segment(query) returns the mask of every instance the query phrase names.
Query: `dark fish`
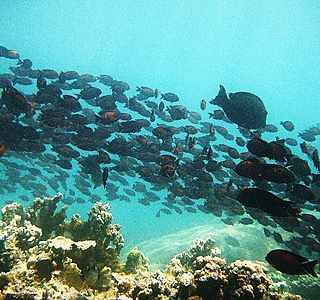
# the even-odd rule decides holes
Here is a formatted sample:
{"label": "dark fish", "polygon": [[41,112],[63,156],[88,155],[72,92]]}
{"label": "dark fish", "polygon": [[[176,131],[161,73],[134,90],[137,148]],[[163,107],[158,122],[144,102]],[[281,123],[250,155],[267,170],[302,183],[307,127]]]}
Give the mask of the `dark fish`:
{"label": "dark fish", "polygon": [[99,97],[99,95],[103,92],[98,88],[90,86],[88,86],[82,90],[81,91],[79,95],[78,94],[78,99],[90,100],[95,98]]}
{"label": "dark fish", "polygon": [[247,207],[258,208],[267,213],[274,216],[285,217],[292,215],[297,217],[301,210],[292,206],[293,203],[289,201],[285,201],[271,193],[267,191],[257,188],[247,188],[242,190],[241,190],[236,199],[242,204]]}
{"label": "dark fish", "polygon": [[314,277],[318,277],[314,269],[319,260],[309,261],[308,259],[290,251],[280,249],[276,249],[269,252],[265,258],[268,263],[276,269],[281,272],[292,275],[306,275],[310,274]]}
{"label": "dark fish", "polygon": [[305,141],[301,143],[300,142],[300,147],[301,151],[305,154],[310,155],[310,146]]}
{"label": "dark fish", "polygon": [[29,111],[30,109],[30,105],[27,101],[24,95],[21,93],[16,89],[12,87],[8,87],[3,90],[2,95],[2,100],[5,105],[9,111],[15,115],[19,116],[21,113],[25,113]]}
{"label": "dark fish", "polygon": [[303,200],[304,202],[308,201],[312,202],[315,201],[315,196],[311,189],[304,185],[300,184],[293,184],[292,186],[288,186],[287,189],[288,194],[296,198]]}
{"label": "dark fish", "polygon": [[265,131],[270,133],[274,133],[278,132],[278,129],[275,125],[271,124],[267,124],[265,128],[264,129]]}
{"label": "dark fish", "polygon": [[226,119],[226,117],[224,111],[219,109],[220,110],[215,110],[211,113],[209,113],[209,118],[212,118],[218,120],[222,120]]}
{"label": "dark fish", "polygon": [[77,77],[78,80],[88,82],[95,82],[97,79],[97,77],[93,75],[89,74],[82,74],[84,75],[80,75],[78,79]]}
{"label": "dark fish", "polygon": [[19,59],[20,56],[19,55],[16,50],[10,50],[5,47],[1,46],[0,47],[0,57],[3,57],[11,59]]}
{"label": "dark fish", "polygon": [[233,122],[240,126],[249,129],[265,128],[266,122],[267,112],[263,103],[261,99],[257,96],[251,93],[245,92],[230,93],[228,98],[224,87],[220,84],[220,89],[218,95],[209,103],[220,106],[224,111],[227,117]]}
{"label": "dark fish", "polygon": [[161,99],[171,102],[177,102],[179,101],[179,97],[175,94],[170,92],[168,93],[161,94]]}
{"label": "dark fish", "polygon": [[207,152],[207,157],[206,157],[208,161],[213,157],[213,151],[211,147],[210,146]]}
{"label": "dark fish", "polygon": [[252,158],[254,159],[249,159],[242,161],[238,164],[237,165],[235,169],[234,169],[237,174],[244,177],[249,178],[253,180],[258,180],[261,176],[261,165],[258,159]]}
{"label": "dark fish", "polygon": [[291,146],[297,146],[298,144],[298,142],[293,138],[285,138],[285,143]]}
{"label": "dark fish", "polygon": [[13,82],[14,85],[17,84],[28,86],[28,85],[32,85],[33,83],[31,79],[30,78],[20,77],[15,77],[14,81]]}
{"label": "dark fish", "polygon": [[99,80],[99,82],[103,84],[108,86],[112,86],[113,82],[114,84],[114,80],[111,76],[107,75],[100,75]]}
{"label": "dark fish", "polygon": [[104,188],[106,188],[106,183],[108,178],[109,172],[108,167],[106,167],[103,169],[102,176],[102,180]]}
{"label": "dark fish", "polygon": [[241,147],[245,146],[246,142],[240,137],[237,137],[236,140],[235,139],[237,145]]}
{"label": "dark fish", "polygon": [[17,65],[19,65],[24,68],[29,69],[31,68],[33,64],[31,60],[29,59],[25,59],[23,60],[19,59]]}
{"label": "dark fish", "polygon": [[73,80],[78,79],[80,75],[75,71],[69,71],[63,72],[61,71],[58,78],[59,78],[59,82],[62,83],[63,83],[67,80]]}
{"label": "dark fish", "polygon": [[163,101],[161,101],[159,105],[159,111],[162,112],[163,111],[165,106]]}
{"label": "dark fish", "polygon": [[250,153],[260,157],[267,157],[270,159],[274,159],[278,161],[283,162],[287,161],[288,157],[290,156],[290,152],[288,148],[284,146],[282,141],[277,141],[269,142],[269,143],[260,138],[253,138],[247,143],[247,147]]}
{"label": "dark fish", "polygon": [[312,132],[306,131],[303,132],[298,134],[298,136],[302,138],[304,140],[308,142],[314,142],[316,139],[315,135]]}
{"label": "dark fish", "polygon": [[215,135],[215,128],[212,123],[209,128],[209,133],[210,137],[214,137]]}
{"label": "dark fish", "polygon": [[10,67],[9,69],[17,76],[23,77],[28,76],[29,76],[30,70],[31,69],[27,69],[22,67]]}
{"label": "dark fish", "polygon": [[270,230],[266,228],[263,228],[264,233],[266,237],[270,237],[272,234]]}
{"label": "dark fish", "polygon": [[165,208],[161,208],[159,211],[161,211],[167,215],[171,215],[172,213],[169,209]]}
{"label": "dark fish", "polygon": [[247,146],[246,146],[250,153],[251,153],[259,157],[266,157],[268,152],[269,147],[267,142],[262,139],[258,138],[254,138],[249,141],[248,140]]}
{"label": "dark fish", "polygon": [[186,119],[188,114],[188,111],[186,107],[182,105],[170,105],[167,109],[172,119],[173,120],[177,120]]}
{"label": "dark fish", "polygon": [[273,141],[268,143],[267,155],[266,156],[270,159],[274,159],[277,161],[282,162],[286,162],[290,156],[291,152],[290,149],[285,146],[284,145],[285,140],[276,140],[278,141]]}
{"label": "dark fish", "polygon": [[260,165],[261,177],[264,179],[268,181],[279,183],[294,183],[295,181],[295,177],[294,173],[293,173],[284,167],[276,164],[262,164]]}
{"label": "dark fish", "polygon": [[309,132],[315,135],[320,135],[320,126],[319,124],[316,126],[312,127],[308,129]]}
{"label": "dark fish", "polygon": [[58,74],[56,71],[49,69],[43,69],[42,72],[42,74],[45,78],[50,79],[57,79],[59,75]]}
{"label": "dark fish", "polygon": [[242,218],[239,220],[239,224],[240,223],[244,225],[250,225],[254,223],[254,222],[251,218],[245,217],[246,218]]}
{"label": "dark fish", "polygon": [[39,76],[37,79],[36,86],[39,90],[42,89],[44,89],[45,88],[47,83],[45,77],[43,76]]}
{"label": "dark fish", "polygon": [[205,100],[203,99],[202,99],[200,104],[200,108],[203,110],[207,109],[206,108],[206,104],[207,105]]}
{"label": "dark fish", "polygon": [[283,121],[279,123],[285,128],[283,129],[286,129],[288,131],[293,131],[294,129],[294,124],[290,121]]}
{"label": "dark fish", "polygon": [[154,122],[155,120],[155,110],[152,110],[150,117],[150,122]]}
{"label": "dark fish", "polygon": [[282,243],[283,245],[283,239],[280,233],[276,232],[274,232],[273,235],[274,238],[277,243]]}

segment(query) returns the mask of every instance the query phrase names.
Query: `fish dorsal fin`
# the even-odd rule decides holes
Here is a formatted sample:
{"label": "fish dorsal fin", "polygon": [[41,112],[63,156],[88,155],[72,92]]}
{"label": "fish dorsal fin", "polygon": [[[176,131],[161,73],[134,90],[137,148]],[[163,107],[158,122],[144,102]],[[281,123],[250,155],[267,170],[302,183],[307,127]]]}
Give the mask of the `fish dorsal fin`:
{"label": "fish dorsal fin", "polygon": [[317,274],[314,269],[317,263],[319,263],[319,261],[318,260],[314,260],[312,261],[308,261],[301,263],[302,268],[309,274],[315,277],[318,277]]}
{"label": "fish dorsal fin", "polygon": [[228,96],[227,96],[225,88],[221,85],[218,87],[220,87],[218,95],[213,99],[210,102],[211,104],[220,106],[222,107],[228,100],[229,102]]}

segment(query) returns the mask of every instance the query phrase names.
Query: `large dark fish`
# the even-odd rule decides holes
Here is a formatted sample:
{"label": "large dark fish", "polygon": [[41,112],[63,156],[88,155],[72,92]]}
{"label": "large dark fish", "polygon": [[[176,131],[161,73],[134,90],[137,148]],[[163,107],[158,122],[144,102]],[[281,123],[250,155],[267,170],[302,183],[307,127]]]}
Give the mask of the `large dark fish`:
{"label": "large dark fish", "polygon": [[269,143],[260,138],[254,138],[247,142],[247,148],[249,152],[257,156],[262,157],[267,157],[270,159],[274,159],[278,161],[283,162],[287,161],[290,156],[290,150],[286,147],[285,147],[281,141],[277,141],[269,142]]}
{"label": "large dark fish", "polygon": [[292,275],[307,275],[309,274],[315,277],[318,277],[314,269],[315,265],[320,261],[316,260],[310,261],[306,258],[292,252],[285,250],[280,249],[276,249],[269,252],[265,258],[268,263],[276,269],[281,272]]}
{"label": "large dark fish", "polygon": [[103,184],[104,188],[106,188],[106,183],[108,178],[109,172],[108,167],[105,167],[103,170],[102,174]]}
{"label": "large dark fish", "polygon": [[249,159],[242,161],[236,165],[235,171],[238,175],[255,180],[258,180],[261,176],[261,164],[258,159],[254,158],[253,159]]}
{"label": "large dark fish", "polygon": [[230,120],[238,125],[247,129],[253,129],[264,128],[266,125],[266,120],[267,112],[265,107],[261,99],[257,96],[251,93],[245,92],[230,93],[228,98],[224,87],[220,84],[220,89],[218,95],[213,99],[209,103],[220,106]]}
{"label": "large dark fish", "polygon": [[284,167],[280,165],[274,164],[261,164],[260,167],[261,174],[262,178],[268,181],[279,183],[294,183],[296,179],[294,173],[290,171]]}
{"label": "large dark fish", "polygon": [[260,209],[271,215],[281,217],[286,217],[291,215],[296,217],[301,211],[300,209],[292,207],[293,203],[289,201],[285,201],[271,193],[261,189],[257,188],[247,188],[242,190],[237,196],[237,200],[242,204],[247,207],[256,208]]}

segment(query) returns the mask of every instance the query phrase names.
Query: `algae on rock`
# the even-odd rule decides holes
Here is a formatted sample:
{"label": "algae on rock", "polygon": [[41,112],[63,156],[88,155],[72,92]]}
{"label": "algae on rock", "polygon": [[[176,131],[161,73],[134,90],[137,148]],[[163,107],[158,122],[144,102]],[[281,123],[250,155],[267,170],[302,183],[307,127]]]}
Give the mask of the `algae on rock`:
{"label": "algae on rock", "polygon": [[127,258],[125,266],[125,271],[128,273],[136,273],[139,271],[143,272],[149,270],[149,261],[147,257],[136,247],[132,249],[128,255]]}

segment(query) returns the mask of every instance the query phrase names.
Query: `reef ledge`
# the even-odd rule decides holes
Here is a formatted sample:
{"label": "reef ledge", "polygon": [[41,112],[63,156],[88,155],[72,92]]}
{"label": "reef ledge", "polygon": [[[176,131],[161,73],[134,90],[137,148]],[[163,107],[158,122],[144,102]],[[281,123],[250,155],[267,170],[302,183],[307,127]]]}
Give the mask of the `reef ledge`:
{"label": "reef ledge", "polygon": [[80,215],[73,215],[69,221],[66,215],[67,206],[58,209],[58,203],[62,197],[60,193],[51,198],[36,198],[29,208],[25,209],[20,203],[14,202],[3,207],[0,223],[0,299],[103,299],[137,299],[141,300],[154,299],[187,299],[191,300],[232,299],[261,299],[265,300],[292,299],[303,299],[298,295],[291,294],[280,285],[273,282],[267,274],[268,270],[263,264],[245,260],[238,260],[227,265],[226,260],[221,256],[221,252],[212,239],[195,241],[189,250],[175,255],[169,263],[165,271],[149,272],[149,260],[136,247],[131,251],[124,262],[120,260],[120,252],[124,245],[124,238],[120,232],[121,226],[113,223],[109,204],[95,203],[89,211],[87,221],[81,220]]}

